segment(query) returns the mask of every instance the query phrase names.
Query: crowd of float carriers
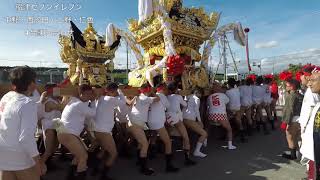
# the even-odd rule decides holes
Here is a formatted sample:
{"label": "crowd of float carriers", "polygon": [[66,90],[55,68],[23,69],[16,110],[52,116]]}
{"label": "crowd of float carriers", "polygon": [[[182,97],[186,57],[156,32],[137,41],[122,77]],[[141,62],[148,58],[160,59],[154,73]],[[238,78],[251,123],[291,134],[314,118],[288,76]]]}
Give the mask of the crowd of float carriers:
{"label": "crowd of float carriers", "polygon": [[153,88],[148,85],[142,85],[137,96],[123,94],[117,83],[110,83],[105,87],[84,85],[78,86],[78,94],[72,97],[58,96],[52,91],[60,85],[52,84],[47,84],[42,92],[35,90],[31,97],[37,103],[38,115],[37,145],[42,159],[47,165],[49,174],[52,167],[56,166],[59,161],[53,161],[53,156],[58,156],[62,159],[72,161],[68,174],[68,180],[76,177],[80,179],[85,177],[88,171],[93,176],[101,176],[101,179],[107,178],[110,167],[114,164],[117,157],[137,157],[137,164],[141,173],[145,175],[154,175],[155,171],[147,165],[147,161],[163,153],[166,172],[178,172],[180,167],[176,167],[173,154],[183,151],[185,166],[192,166],[201,163],[201,158],[205,158],[211,152],[203,150],[208,144],[208,134],[214,134],[223,140],[227,142],[225,148],[230,151],[237,149],[233,141],[234,137],[238,139],[239,144],[248,142],[253,134],[261,132],[266,135],[275,129],[275,122],[277,121],[276,104],[278,97],[278,87],[271,76],[258,77],[251,75],[240,81],[231,78],[225,83],[214,83],[210,85],[210,94],[206,96],[201,89],[195,89],[191,94],[184,96],[179,95],[179,83],[159,84]]}

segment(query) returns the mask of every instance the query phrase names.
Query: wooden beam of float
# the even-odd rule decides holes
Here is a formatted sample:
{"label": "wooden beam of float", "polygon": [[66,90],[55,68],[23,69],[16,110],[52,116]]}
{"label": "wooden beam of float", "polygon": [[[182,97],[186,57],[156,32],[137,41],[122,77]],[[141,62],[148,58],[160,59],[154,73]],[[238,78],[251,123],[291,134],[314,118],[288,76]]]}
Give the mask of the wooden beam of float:
{"label": "wooden beam of float", "polygon": [[[56,96],[76,96],[78,93],[78,88],[74,86],[70,87],[64,88],[54,88],[53,91],[53,95]],[[139,95],[139,91],[138,88],[131,87],[125,86],[120,86],[119,88],[123,93],[126,96],[137,96]],[[187,95],[191,94],[191,91],[180,91],[179,94],[183,96],[187,96]]]}
{"label": "wooden beam of float", "polygon": [[[76,96],[78,92],[78,90],[76,86],[67,86],[69,87],[61,88],[54,88],[53,91],[53,95],[56,96]],[[138,88],[131,87],[125,86],[121,86],[119,87],[126,97],[127,96],[135,96],[139,95],[139,93]],[[0,98],[5,94],[11,90],[11,85],[5,84],[7,85],[0,85]],[[179,95],[186,96],[191,94],[191,91],[185,90],[187,91],[180,91]],[[210,89],[206,89],[205,88],[204,93],[205,96],[210,95]],[[45,91],[44,90],[43,86],[38,86],[38,90],[41,92]]]}

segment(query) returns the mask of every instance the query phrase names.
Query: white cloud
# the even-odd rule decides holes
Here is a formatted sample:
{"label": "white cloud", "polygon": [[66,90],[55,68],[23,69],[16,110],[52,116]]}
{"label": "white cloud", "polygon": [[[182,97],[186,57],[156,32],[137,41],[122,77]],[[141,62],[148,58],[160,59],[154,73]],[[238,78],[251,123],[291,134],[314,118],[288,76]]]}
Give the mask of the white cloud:
{"label": "white cloud", "polygon": [[270,42],[259,43],[258,42],[255,46],[256,49],[265,48],[272,48],[277,46],[280,44],[276,41],[268,41]]}
{"label": "white cloud", "polygon": [[33,51],[27,54],[26,55],[31,58],[37,58],[45,56],[45,53],[43,51],[39,50],[33,50]]}

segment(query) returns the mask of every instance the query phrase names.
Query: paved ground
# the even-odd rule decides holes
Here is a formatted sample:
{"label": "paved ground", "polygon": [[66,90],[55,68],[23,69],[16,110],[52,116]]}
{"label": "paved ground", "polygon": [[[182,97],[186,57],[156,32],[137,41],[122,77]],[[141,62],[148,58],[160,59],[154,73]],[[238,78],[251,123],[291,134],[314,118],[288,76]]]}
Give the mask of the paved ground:
{"label": "paved ground", "polygon": [[[305,176],[305,169],[298,162],[285,160],[280,155],[286,148],[285,135],[278,130],[267,136],[257,133],[249,139],[249,143],[240,144],[237,140],[235,143],[238,147],[238,149],[233,151],[229,151],[221,147],[226,143],[217,139],[214,132],[210,134],[209,145],[205,151],[210,155],[204,159],[197,159],[198,165],[194,167],[186,168],[182,166],[183,152],[177,152],[175,157],[177,166],[182,167],[180,174],[166,174],[164,171],[164,162],[161,158],[161,156],[151,162],[151,166],[157,170],[157,175],[153,177],[148,177],[140,175],[137,171],[134,159],[119,159],[113,169],[111,174],[115,179],[122,180],[136,179],[143,180],[162,180],[166,179],[171,180],[244,180],[299,180]],[[56,180],[56,178],[63,179],[65,170],[60,170],[57,172],[51,172],[43,179],[47,180]],[[67,167],[63,165],[62,169]],[[91,180],[95,178],[87,178]]]}

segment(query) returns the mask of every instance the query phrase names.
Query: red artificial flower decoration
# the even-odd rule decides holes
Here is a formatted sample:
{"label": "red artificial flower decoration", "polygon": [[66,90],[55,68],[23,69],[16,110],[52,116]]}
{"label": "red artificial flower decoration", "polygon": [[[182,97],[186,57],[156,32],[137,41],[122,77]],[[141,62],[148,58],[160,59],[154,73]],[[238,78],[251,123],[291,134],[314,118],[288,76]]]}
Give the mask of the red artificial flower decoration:
{"label": "red artificial flower decoration", "polygon": [[304,73],[302,71],[298,71],[297,73],[296,71],[295,77],[296,75],[295,79],[301,82],[301,77]]}
{"label": "red artificial flower decoration", "polygon": [[255,74],[249,74],[246,79],[250,79],[255,82],[257,77]]}
{"label": "red artificial flower decoration", "polygon": [[280,126],[280,129],[285,132],[287,128],[287,123],[286,122],[282,122]]}
{"label": "red artificial flower decoration", "polygon": [[283,81],[288,81],[286,80],[292,79],[293,76],[291,72],[287,71],[284,71],[279,74],[279,79]]}
{"label": "red artificial flower decoration", "polygon": [[268,75],[264,75],[264,78],[269,79],[273,79],[275,77],[271,74],[266,74]]}
{"label": "red artificial flower decoration", "polygon": [[316,66],[311,64],[308,64],[304,65],[301,69],[302,74],[306,76],[311,76],[311,72],[315,67]]}
{"label": "red artificial flower decoration", "polygon": [[183,73],[185,64],[186,62],[190,62],[191,61],[191,57],[189,56],[183,55],[185,56],[179,55],[175,55],[177,56],[172,56],[168,57],[167,64],[167,70],[168,74],[174,76],[181,75]]}

